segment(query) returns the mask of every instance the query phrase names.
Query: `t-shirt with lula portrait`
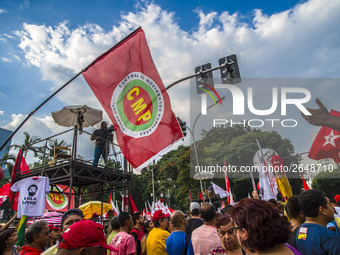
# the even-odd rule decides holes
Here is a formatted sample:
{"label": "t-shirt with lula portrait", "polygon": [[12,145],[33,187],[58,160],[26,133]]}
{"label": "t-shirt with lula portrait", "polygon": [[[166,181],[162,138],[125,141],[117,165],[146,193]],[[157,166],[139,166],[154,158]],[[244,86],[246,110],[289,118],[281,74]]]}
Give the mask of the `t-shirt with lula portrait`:
{"label": "t-shirt with lula portrait", "polygon": [[24,215],[31,217],[38,217],[43,215],[45,207],[45,193],[49,193],[50,189],[49,184],[49,178],[40,176],[38,177],[31,177],[23,179],[15,183],[11,188],[11,192],[19,192],[18,204],[17,219]]}

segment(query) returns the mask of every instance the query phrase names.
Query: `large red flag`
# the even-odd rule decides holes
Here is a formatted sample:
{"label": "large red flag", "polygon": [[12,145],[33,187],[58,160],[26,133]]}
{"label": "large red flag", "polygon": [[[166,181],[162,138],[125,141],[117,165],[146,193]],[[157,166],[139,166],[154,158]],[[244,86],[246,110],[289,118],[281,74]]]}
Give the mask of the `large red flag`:
{"label": "large red flag", "polygon": [[[309,153],[308,157],[317,160],[327,158],[332,158],[336,163],[340,163],[339,151],[340,147],[340,132],[336,130],[332,129],[328,127],[322,126],[314,141],[310,150]],[[334,116],[339,116],[340,118],[340,112],[334,111],[336,110],[331,110],[330,114]]]}
{"label": "large red flag", "polygon": [[[18,168],[19,169],[19,173],[23,174],[28,173],[30,173],[29,168],[24,157],[23,156],[22,150],[20,149],[14,165],[11,177],[10,187],[12,187],[15,182],[15,178],[17,173]],[[15,211],[17,211],[18,202],[18,198],[19,194],[18,192],[15,193],[10,190],[9,197],[9,203],[12,204],[12,209]],[[19,160],[20,162],[20,167],[19,164]],[[21,156],[21,160],[20,158]]]}
{"label": "large red flag", "polygon": [[160,77],[153,62],[145,37],[143,30],[140,28],[134,32],[107,52],[95,60],[83,74],[85,79],[109,116],[115,128],[118,143],[125,157],[134,168],[142,169],[159,154],[166,151],[174,143],[183,137],[180,126],[174,114],[171,109],[170,100]]}

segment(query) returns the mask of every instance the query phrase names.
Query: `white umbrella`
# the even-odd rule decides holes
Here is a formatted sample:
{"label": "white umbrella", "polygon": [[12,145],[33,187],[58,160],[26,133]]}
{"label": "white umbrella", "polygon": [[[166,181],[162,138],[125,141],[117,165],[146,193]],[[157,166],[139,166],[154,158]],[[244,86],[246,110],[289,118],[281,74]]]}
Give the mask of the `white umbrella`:
{"label": "white umbrella", "polygon": [[68,127],[74,126],[78,125],[81,129],[81,127],[86,127],[93,126],[102,121],[102,111],[85,105],[77,105],[75,106],[66,106],[61,110],[53,112],[52,111],[52,116],[57,125]]}
{"label": "white umbrella", "polygon": [[215,177],[215,174],[211,172],[201,172],[196,174],[192,177],[196,180],[201,180],[199,179],[203,180],[212,179]]}

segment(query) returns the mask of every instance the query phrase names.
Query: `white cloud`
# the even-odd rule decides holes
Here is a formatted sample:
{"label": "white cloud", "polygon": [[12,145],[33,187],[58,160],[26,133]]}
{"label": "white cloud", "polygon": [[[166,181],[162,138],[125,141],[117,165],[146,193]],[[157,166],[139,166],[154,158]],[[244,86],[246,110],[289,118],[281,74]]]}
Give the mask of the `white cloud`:
{"label": "white cloud", "polygon": [[1,61],[9,63],[13,62],[8,58],[4,57],[3,57],[1,57]]}
{"label": "white cloud", "polygon": [[5,9],[0,9],[0,14],[7,13],[7,10]]}
{"label": "white cloud", "polygon": [[[157,4],[149,4],[135,12],[131,12],[122,16],[120,24],[107,31],[96,24],[86,24],[75,29],[70,29],[67,20],[54,27],[46,25],[23,24],[23,29],[14,34],[20,38],[19,46],[23,51],[28,64],[40,68],[43,78],[54,82],[53,90],[62,85],[102,53],[111,47],[139,25],[144,29],[154,61],[165,85],[193,73],[196,66],[209,62],[216,67],[219,58],[232,54],[237,54],[242,77],[338,77],[340,66],[340,35],[338,31],[340,24],[338,16],[340,12],[340,1],[334,0],[327,1],[319,0],[312,0],[299,4],[289,10],[268,16],[257,10],[245,17],[238,13],[220,12],[205,13],[197,11],[191,15],[198,15],[200,20],[196,31],[188,32],[182,29],[176,22],[176,14],[162,9]],[[94,107],[101,108],[97,100],[82,78],[78,78],[57,96],[64,104],[87,104]],[[188,81],[169,90],[172,105],[175,113],[185,119],[189,119],[188,114],[189,98]],[[251,19],[251,23],[244,22]]]}
{"label": "white cloud", "polygon": [[22,9],[26,9],[30,7],[30,3],[29,0],[25,0],[20,4],[20,8]]}
{"label": "white cloud", "polygon": [[0,110],[0,115],[4,115],[4,111]]}
{"label": "white cloud", "polygon": [[[12,144],[22,144],[25,137],[23,132],[27,131],[31,135],[43,139],[47,138],[60,133],[71,128],[57,126],[51,116],[39,117],[34,116],[29,119],[17,133],[13,136],[12,140]],[[84,133],[78,136],[78,144],[77,148],[78,154],[82,155],[87,159],[91,159],[93,156],[94,142],[90,140],[90,136]],[[11,118],[11,122],[1,128],[11,130],[16,129],[21,122],[27,117],[27,115],[19,114],[12,114]],[[71,145],[73,140],[73,130],[65,134],[55,137],[59,141],[63,140]],[[29,153],[27,159],[28,163],[32,163],[38,159],[33,157],[33,153]],[[92,126],[88,128],[84,128],[85,131],[92,133],[94,129]],[[38,146],[44,146],[46,141],[44,141],[40,143],[39,142]],[[13,150],[11,153],[16,154]]]}

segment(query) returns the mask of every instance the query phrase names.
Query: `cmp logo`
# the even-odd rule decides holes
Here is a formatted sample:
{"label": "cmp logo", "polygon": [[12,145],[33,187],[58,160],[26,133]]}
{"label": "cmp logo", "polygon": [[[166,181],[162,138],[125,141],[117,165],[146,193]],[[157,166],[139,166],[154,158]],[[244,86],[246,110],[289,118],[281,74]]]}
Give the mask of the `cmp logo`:
{"label": "cmp logo", "polygon": [[122,132],[125,134],[135,138],[143,137],[152,134],[157,128],[163,116],[164,110],[164,102],[162,93],[157,84],[150,78],[139,72],[132,72],[125,77],[118,85],[114,91],[112,96],[111,103],[112,110],[116,120]]}
{"label": "cmp logo", "polygon": [[69,202],[67,195],[62,193],[55,187],[54,187],[52,192],[46,194],[46,199],[50,207],[55,210],[60,210],[65,209],[68,204],[68,200]]}

